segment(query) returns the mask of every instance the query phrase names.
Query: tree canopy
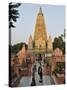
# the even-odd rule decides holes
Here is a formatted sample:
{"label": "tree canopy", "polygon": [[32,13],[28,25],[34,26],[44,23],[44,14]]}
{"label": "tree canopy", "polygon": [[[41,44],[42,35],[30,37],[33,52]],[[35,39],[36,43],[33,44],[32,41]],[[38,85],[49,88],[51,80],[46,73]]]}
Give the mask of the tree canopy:
{"label": "tree canopy", "polygon": [[16,54],[18,52],[22,49],[23,45],[25,45],[26,51],[28,47],[26,43],[21,43],[23,42],[16,44],[11,46],[11,52],[12,54]]}
{"label": "tree canopy", "polygon": [[65,53],[65,42],[62,37],[63,36],[58,36],[60,37],[55,37],[54,39],[53,46],[53,50],[57,49],[55,48],[60,48],[62,51],[64,55]]}
{"label": "tree canopy", "polygon": [[9,5],[9,28],[15,28],[15,25],[12,23],[17,21],[17,18],[19,18],[19,14],[17,9],[15,8],[17,8],[22,4],[18,3],[14,3],[10,2]]}

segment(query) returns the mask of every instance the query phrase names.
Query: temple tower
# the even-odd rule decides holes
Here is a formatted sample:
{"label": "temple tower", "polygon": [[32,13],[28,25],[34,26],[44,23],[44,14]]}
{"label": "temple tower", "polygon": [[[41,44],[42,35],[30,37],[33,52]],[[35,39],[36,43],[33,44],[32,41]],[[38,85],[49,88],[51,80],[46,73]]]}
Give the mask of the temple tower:
{"label": "temple tower", "polygon": [[47,37],[46,27],[44,17],[44,15],[43,15],[41,7],[40,7],[37,17],[35,26],[34,39],[35,49],[46,49],[46,45]]}
{"label": "temple tower", "polygon": [[51,52],[53,50],[52,41],[52,40],[50,36],[48,36],[46,28],[46,26],[45,22],[46,24],[45,19],[41,8],[41,6],[37,15],[35,26],[34,35],[33,39],[31,35],[30,36],[28,42],[28,51],[31,52],[39,53],[40,51],[40,53],[43,52],[48,52],[46,51]]}

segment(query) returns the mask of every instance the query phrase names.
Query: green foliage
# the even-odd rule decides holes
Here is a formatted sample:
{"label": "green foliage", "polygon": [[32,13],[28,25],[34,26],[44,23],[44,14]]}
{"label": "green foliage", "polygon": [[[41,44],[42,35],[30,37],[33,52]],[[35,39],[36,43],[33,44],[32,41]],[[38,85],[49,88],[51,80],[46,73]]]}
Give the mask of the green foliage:
{"label": "green foliage", "polygon": [[19,43],[17,44],[16,44],[12,46],[11,47],[11,52],[12,54],[16,54],[18,51],[22,49],[23,45],[25,45],[26,51],[28,47],[27,44],[23,43]]}
{"label": "green foliage", "polygon": [[65,68],[65,64],[62,62],[57,62],[56,67],[54,72],[57,74],[57,73],[61,74],[62,69]]}
{"label": "green foliage", "polygon": [[49,67],[51,68],[51,66],[49,58],[46,58],[45,62],[44,60],[44,64],[45,64]]}
{"label": "green foliage", "polygon": [[19,18],[18,14],[19,16],[19,14],[17,9],[15,8],[17,8],[22,4],[18,3],[11,3],[13,2],[9,3],[9,28],[14,28],[16,26],[12,25],[14,24],[12,23],[17,21],[17,18]]}
{"label": "green foliage", "polygon": [[62,51],[64,55],[65,53],[65,42],[63,40],[62,36],[58,36],[60,37],[55,37],[54,39],[53,46],[53,50],[57,49],[55,48],[60,48]]}

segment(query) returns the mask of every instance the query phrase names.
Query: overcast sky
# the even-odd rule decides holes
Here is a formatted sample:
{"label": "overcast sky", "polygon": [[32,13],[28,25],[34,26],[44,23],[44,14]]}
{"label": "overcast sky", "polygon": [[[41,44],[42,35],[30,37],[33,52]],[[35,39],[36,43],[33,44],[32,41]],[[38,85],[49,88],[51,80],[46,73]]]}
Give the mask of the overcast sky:
{"label": "overcast sky", "polygon": [[12,29],[11,36],[11,43],[12,45],[20,42],[26,42],[27,44],[29,36],[31,33],[33,37],[33,35],[35,30],[35,26],[37,15],[39,11],[40,6],[41,6],[43,14],[44,14],[44,18],[46,25],[46,30],[49,35],[51,35],[52,39],[57,36],[63,33],[64,32],[65,24],[65,7],[63,6],[51,5],[37,4],[21,4],[21,5],[18,9],[20,15],[19,18],[18,18],[16,23],[14,23],[16,27],[17,28]]}

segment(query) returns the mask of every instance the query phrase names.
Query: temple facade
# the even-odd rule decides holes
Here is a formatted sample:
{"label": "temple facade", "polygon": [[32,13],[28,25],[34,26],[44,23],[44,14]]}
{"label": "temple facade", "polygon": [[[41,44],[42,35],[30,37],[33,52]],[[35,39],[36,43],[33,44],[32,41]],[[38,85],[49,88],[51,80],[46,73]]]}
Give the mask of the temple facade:
{"label": "temple facade", "polygon": [[28,41],[28,49],[29,51],[34,50],[32,51],[38,52],[36,51],[46,52],[46,49],[48,51],[52,51],[53,49],[51,36],[49,36],[47,35],[46,24],[45,20],[41,7],[40,7],[36,20],[35,28],[34,32],[34,36],[33,38],[31,34]]}

